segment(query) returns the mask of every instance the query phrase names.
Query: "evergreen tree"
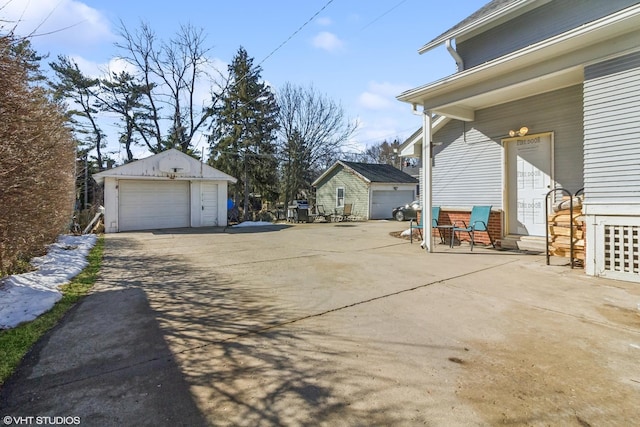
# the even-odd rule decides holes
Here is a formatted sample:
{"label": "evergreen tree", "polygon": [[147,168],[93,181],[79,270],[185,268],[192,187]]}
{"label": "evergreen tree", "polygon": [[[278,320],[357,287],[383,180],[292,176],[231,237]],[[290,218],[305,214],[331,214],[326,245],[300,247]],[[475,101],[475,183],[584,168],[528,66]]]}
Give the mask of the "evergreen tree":
{"label": "evergreen tree", "polygon": [[54,100],[59,102],[66,101],[70,103],[68,111],[69,120],[79,140],[85,142],[86,147],[78,147],[82,150],[88,150],[95,149],[98,170],[104,170],[104,161],[102,151],[106,146],[105,136],[97,120],[99,109],[98,99],[96,95],[99,89],[99,79],[85,76],[80,70],[76,62],[68,57],[60,55],[57,61],[50,64],[58,80],[50,83],[54,93]]}
{"label": "evergreen tree", "polygon": [[278,111],[275,97],[268,86],[260,80],[261,68],[253,65],[253,59],[249,57],[245,49],[240,47],[229,67],[229,73],[231,81],[229,88],[221,97],[212,134],[209,141],[211,153],[209,164],[237,178],[238,182],[231,190],[236,201],[239,194],[243,194],[245,220],[249,218],[249,193],[260,194],[263,200],[274,200],[277,196],[277,165],[275,140],[278,127],[277,115]]}
{"label": "evergreen tree", "polygon": [[282,190],[287,205],[293,200],[298,199],[299,191],[309,191],[314,177],[311,165],[311,150],[299,131],[295,129],[284,143],[283,153],[284,161],[282,165]]}
{"label": "evergreen tree", "polygon": [[139,140],[133,135],[137,133],[143,140],[151,152],[154,148],[151,140],[152,136],[147,124],[152,113],[150,108],[146,102],[145,94],[148,90],[148,86],[140,82],[133,76],[124,70],[120,73],[112,73],[110,78],[100,80],[101,90],[97,95],[101,110],[118,114],[123,125],[119,137],[119,142],[124,146],[127,156],[126,163],[134,160],[132,148]]}

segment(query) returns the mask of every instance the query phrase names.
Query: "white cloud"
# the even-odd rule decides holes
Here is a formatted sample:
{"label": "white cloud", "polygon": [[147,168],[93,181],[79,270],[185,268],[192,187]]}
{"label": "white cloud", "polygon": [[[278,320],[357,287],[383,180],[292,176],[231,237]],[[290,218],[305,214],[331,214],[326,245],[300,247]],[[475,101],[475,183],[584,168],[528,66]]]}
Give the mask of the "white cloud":
{"label": "white cloud", "polygon": [[406,85],[394,84],[387,82],[377,82],[373,81],[369,82],[367,90],[358,97],[358,104],[363,108],[373,110],[380,110],[392,108],[396,109],[401,107],[400,103],[396,100],[396,96],[408,88]]}
{"label": "white cloud", "polygon": [[38,0],[20,1],[15,0],[4,2],[1,12],[3,20],[9,21],[3,25],[5,29],[15,26],[17,35],[35,35],[34,41],[40,43],[64,45],[68,47],[85,47],[95,44],[113,41],[115,37],[111,30],[109,21],[101,12],[77,0]]}
{"label": "white cloud", "polygon": [[391,107],[391,101],[387,98],[379,94],[374,93],[367,91],[358,96],[358,101],[359,105],[367,109],[376,110],[380,110]]}
{"label": "white cloud", "polygon": [[128,72],[131,74],[135,74],[136,68],[124,59],[116,57],[112,57],[106,66],[100,66],[103,75],[110,76],[114,73],[119,74],[123,72]]}
{"label": "white cloud", "polygon": [[316,21],[317,24],[323,26],[329,26],[333,23],[331,19],[328,17],[320,17],[322,18],[318,18]]}
{"label": "white cloud", "polygon": [[362,127],[358,133],[358,140],[364,145],[376,144],[385,140],[393,140],[398,134],[398,123],[394,118],[384,117],[371,117],[368,121],[364,122]]}
{"label": "white cloud", "polygon": [[341,50],[345,47],[343,41],[338,38],[335,34],[328,32],[320,32],[313,38],[312,43],[314,47],[319,48],[325,50],[329,52],[336,52]]}

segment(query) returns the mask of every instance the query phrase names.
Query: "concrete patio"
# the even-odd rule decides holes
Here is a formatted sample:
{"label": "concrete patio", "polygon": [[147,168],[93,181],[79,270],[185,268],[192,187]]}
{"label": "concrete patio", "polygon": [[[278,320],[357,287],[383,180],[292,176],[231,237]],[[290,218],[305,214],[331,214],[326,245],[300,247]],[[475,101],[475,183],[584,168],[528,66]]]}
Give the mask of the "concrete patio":
{"label": "concrete patio", "polygon": [[23,416],[53,415],[81,417],[82,425],[333,425],[628,425],[640,418],[640,288],[637,284],[590,278],[579,269],[546,265],[544,256],[481,248],[437,246],[431,255],[406,241],[389,235],[404,228],[408,223],[374,221],[347,223],[280,225],[254,228],[166,230],[108,235],[102,276],[94,291],[36,346],[14,377],[0,391],[0,415]]}

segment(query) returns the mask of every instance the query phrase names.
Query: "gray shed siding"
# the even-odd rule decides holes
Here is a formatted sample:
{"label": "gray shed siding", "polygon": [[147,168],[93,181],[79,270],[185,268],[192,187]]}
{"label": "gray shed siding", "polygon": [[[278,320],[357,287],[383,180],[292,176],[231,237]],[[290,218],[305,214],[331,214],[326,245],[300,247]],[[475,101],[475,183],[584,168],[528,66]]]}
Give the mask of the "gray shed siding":
{"label": "gray shed siding", "polygon": [[342,166],[338,166],[321,182],[316,186],[316,204],[323,205],[327,212],[332,212],[336,207],[336,192],[337,188],[341,187],[345,189],[345,204],[351,203],[353,206],[353,213],[358,216],[365,218],[369,218],[369,185],[360,177],[348,170],[345,170]]}
{"label": "gray shed siding", "polygon": [[466,207],[474,205],[487,204],[502,208],[504,166],[501,139],[506,138],[509,130],[527,126],[531,133],[554,132],[554,178],[557,185],[574,192],[583,187],[582,112],[582,85],[576,85],[567,88],[476,111],[476,122],[451,121],[433,137],[434,142],[443,144],[434,147],[433,188],[433,205]]}
{"label": "gray shed siding", "polygon": [[589,204],[604,204],[613,203],[640,204],[640,138],[637,131],[640,120],[640,51],[626,56],[599,63],[585,68],[584,98],[584,134],[585,202]]}
{"label": "gray shed siding", "polygon": [[638,3],[638,0],[553,0],[539,7],[529,11],[511,20],[457,44],[457,50],[464,60],[465,70],[491,60],[518,50],[598,19]]}

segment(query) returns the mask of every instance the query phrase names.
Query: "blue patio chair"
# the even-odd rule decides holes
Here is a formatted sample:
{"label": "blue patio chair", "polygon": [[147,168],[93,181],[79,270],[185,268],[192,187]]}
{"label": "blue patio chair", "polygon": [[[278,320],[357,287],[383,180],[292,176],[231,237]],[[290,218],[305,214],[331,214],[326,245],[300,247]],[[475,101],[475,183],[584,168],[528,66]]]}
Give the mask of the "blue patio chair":
{"label": "blue patio chair", "polygon": [[[455,239],[455,232],[467,232],[469,235],[471,243],[471,252],[475,243],[474,236],[475,232],[486,232],[490,239],[492,245],[495,249],[495,243],[488,229],[489,218],[492,206],[473,206],[468,226],[463,220],[464,226],[459,226],[454,222],[452,230],[452,237],[451,246],[453,246]],[[460,238],[458,238],[459,242]]]}
{"label": "blue patio chair", "polygon": [[[420,221],[414,225],[414,221],[413,218],[410,222],[410,241],[412,244],[413,238],[413,229],[417,229],[419,232],[421,238],[423,238],[422,231],[423,227],[423,215],[420,215]],[[438,220],[440,211],[440,207],[432,207],[432,228],[438,228]]]}

